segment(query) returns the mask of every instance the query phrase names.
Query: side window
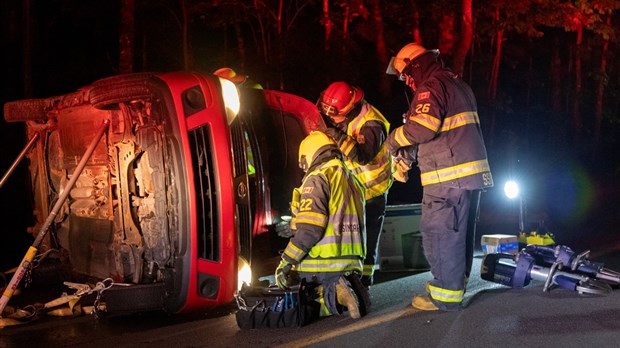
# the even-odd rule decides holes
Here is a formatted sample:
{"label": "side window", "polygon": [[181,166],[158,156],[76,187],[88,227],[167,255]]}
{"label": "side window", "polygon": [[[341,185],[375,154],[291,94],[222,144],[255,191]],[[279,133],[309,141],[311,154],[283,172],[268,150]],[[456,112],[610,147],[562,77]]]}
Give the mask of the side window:
{"label": "side window", "polygon": [[300,142],[304,139],[305,133],[302,122],[296,116],[278,111],[274,111],[272,114],[274,132],[270,139],[272,146],[270,146],[270,171],[269,182],[271,189],[271,202],[272,208],[280,215],[290,215],[290,203],[293,189],[301,184],[303,173],[299,167],[298,162],[298,151]]}

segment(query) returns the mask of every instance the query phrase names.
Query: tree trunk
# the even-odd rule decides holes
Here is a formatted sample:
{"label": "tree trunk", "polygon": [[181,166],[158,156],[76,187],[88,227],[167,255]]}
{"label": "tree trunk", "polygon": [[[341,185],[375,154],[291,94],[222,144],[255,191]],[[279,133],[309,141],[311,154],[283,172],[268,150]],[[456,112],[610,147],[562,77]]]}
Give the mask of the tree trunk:
{"label": "tree trunk", "polygon": [[462,12],[461,33],[458,45],[456,47],[453,58],[453,71],[460,76],[463,74],[465,59],[470,48],[473,36],[473,29],[472,0],[462,0]]}
{"label": "tree trunk", "polygon": [[441,20],[439,24],[439,30],[440,32],[438,48],[444,56],[452,56],[452,53],[455,49],[455,31],[454,27],[455,17],[455,13],[451,11],[441,16]]}
{"label": "tree trunk", "polygon": [[560,54],[559,39],[556,37],[553,42],[550,66],[550,77],[551,95],[550,95],[552,125],[554,125],[551,129],[552,144],[555,150],[559,150],[563,143],[566,137],[566,132],[565,111],[562,106],[563,84],[562,77],[564,76],[562,66],[562,62]]}
{"label": "tree trunk", "polygon": [[262,2],[258,0],[254,0],[254,7],[257,13],[257,18],[259,26],[260,31],[262,48],[263,52],[263,59],[265,64],[268,65],[270,60],[269,57],[269,53],[266,30],[263,21],[262,11],[260,7]]}
{"label": "tree trunk", "polygon": [[416,23],[415,27],[412,30],[412,35],[415,43],[423,44],[422,43],[422,39],[420,34],[419,23],[419,12],[420,11],[416,10],[414,16],[416,19],[415,23]]}
{"label": "tree trunk", "polygon": [[350,7],[348,1],[345,5],[345,9],[343,19],[343,39],[346,40],[348,39],[349,29],[348,31],[350,19]]}
{"label": "tree trunk", "polygon": [[[496,97],[497,93],[498,84],[499,78],[499,74],[501,59],[502,48],[503,38],[504,29],[498,29],[496,32],[495,54],[493,60],[491,68],[490,79],[488,89],[488,95],[490,101],[494,101]],[[496,18],[499,22],[499,9],[497,9],[496,14]]]}
{"label": "tree trunk", "polygon": [[499,28],[500,20],[500,8],[496,6],[494,14],[493,23],[498,26],[495,35],[495,53],[493,59],[491,68],[487,94],[490,101],[494,101],[496,97],[497,93],[497,89],[499,76],[499,70],[501,59],[501,53],[503,38],[503,29]]}
{"label": "tree trunk", "polygon": [[581,55],[583,36],[583,25],[580,25],[577,29],[577,33],[575,49],[575,58],[574,62],[575,66],[574,75],[575,73],[575,79],[572,100],[572,110],[571,114],[572,118],[573,134],[578,140],[581,135],[583,126],[580,112],[582,92],[582,82]]}
{"label": "tree trunk", "polygon": [[383,73],[387,67],[389,56],[387,52],[387,46],[385,40],[385,33],[382,13],[381,10],[381,0],[372,0],[371,4],[372,8],[372,15],[376,32],[376,42],[375,46],[377,59],[379,67],[378,66],[378,71],[380,78],[379,90],[381,95],[385,97],[388,97],[390,93],[391,81],[390,77]]}
{"label": "tree trunk", "polygon": [[[594,146],[593,151],[595,155],[601,147],[601,131],[603,116],[603,102],[605,91],[605,87],[607,83],[607,57],[609,49],[609,39],[605,37],[601,54],[600,71],[595,100],[594,120],[595,118],[594,131]],[[606,23],[609,27],[611,24],[611,15],[607,14]]]}
{"label": "tree trunk", "polygon": [[329,11],[329,0],[323,0],[323,16],[321,21],[325,29],[324,38],[324,48],[325,52],[330,50],[330,46],[331,32],[333,25],[333,21],[332,23]]}
{"label": "tree trunk", "polygon": [[[338,46],[339,48],[339,53],[341,57],[347,56],[348,45],[349,31],[349,24],[351,17],[351,13],[349,3],[349,1],[347,1],[341,5],[344,6],[344,12],[342,16],[342,40]],[[326,45],[326,50],[331,48],[331,43],[328,42]],[[333,22],[330,16],[330,22],[333,26]],[[331,32],[331,26],[330,29]]]}
{"label": "tree trunk", "polygon": [[[284,0],[278,0],[277,24],[277,28],[278,60],[278,67],[284,66],[285,55],[284,48],[284,41],[285,43],[284,34],[282,30],[283,22],[283,14]],[[282,68],[278,68],[278,73],[279,85],[280,91],[285,89],[284,77]]]}
{"label": "tree trunk", "polygon": [[191,58],[189,50],[188,24],[188,14],[187,5],[185,0],[180,0],[180,4],[182,15],[182,39],[183,69],[187,71],[190,69],[190,64]]}
{"label": "tree trunk", "polygon": [[[495,134],[497,117],[496,117],[498,109],[495,101],[497,92],[499,77],[499,71],[501,59],[503,36],[503,29],[497,29],[495,40],[496,41],[495,48],[495,52],[491,68],[488,90],[488,96],[489,100],[493,106],[489,117],[489,135],[492,143],[495,139]],[[499,17],[499,10],[497,14]]]}
{"label": "tree trunk", "polygon": [[[246,67],[247,54],[246,49],[246,40],[241,27],[241,21],[235,19],[233,24],[234,28],[237,47],[238,60],[241,71],[245,71]],[[242,10],[240,6],[235,6],[234,13],[235,18],[242,18]]]}
{"label": "tree trunk", "polygon": [[135,20],[134,16],[135,8],[135,4],[134,0],[121,0],[120,17],[119,40],[119,73],[124,74],[133,72],[134,49],[133,49],[135,26]]}
{"label": "tree trunk", "polygon": [[23,8],[23,31],[23,47],[22,51],[23,55],[23,96],[27,98],[31,98],[33,94],[32,79],[32,25],[33,25],[31,12],[32,4],[32,0],[24,0],[22,4]]}

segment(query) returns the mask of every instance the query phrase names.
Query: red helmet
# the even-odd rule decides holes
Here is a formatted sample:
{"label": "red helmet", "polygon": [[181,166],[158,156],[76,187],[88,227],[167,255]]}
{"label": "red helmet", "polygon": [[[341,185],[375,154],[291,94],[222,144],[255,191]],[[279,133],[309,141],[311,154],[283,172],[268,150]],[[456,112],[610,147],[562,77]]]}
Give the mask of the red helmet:
{"label": "red helmet", "polygon": [[343,81],[337,81],[329,85],[321,94],[317,102],[317,106],[322,113],[328,116],[345,116],[363,97],[363,91],[358,87],[354,87]]}

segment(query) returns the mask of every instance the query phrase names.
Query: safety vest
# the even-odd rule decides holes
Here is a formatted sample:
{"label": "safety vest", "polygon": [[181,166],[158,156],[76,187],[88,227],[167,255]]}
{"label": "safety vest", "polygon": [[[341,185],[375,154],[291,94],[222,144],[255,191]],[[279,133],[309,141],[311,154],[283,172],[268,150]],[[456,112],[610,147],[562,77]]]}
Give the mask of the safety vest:
{"label": "safety vest", "polygon": [[348,123],[347,132],[349,136],[340,144],[340,148],[345,156],[345,163],[347,167],[366,189],[365,196],[366,200],[382,195],[391,187],[393,180],[391,169],[392,159],[388,151],[385,143],[381,145],[381,148],[373,160],[366,164],[362,165],[349,159],[348,156],[351,152],[357,143],[362,143],[366,140],[361,138],[359,133],[363,125],[369,121],[380,121],[384,126],[387,134],[389,134],[390,124],[380,112],[374,107],[368,103],[364,103],[358,116]]}
{"label": "safety vest", "polygon": [[[304,224],[317,226],[324,229],[323,237],[306,253],[290,241],[284,251],[284,256],[298,262],[296,270],[304,272],[325,272],[362,271],[362,262],[366,253],[364,206],[364,188],[350,173],[341,160],[332,159],[308,174],[304,179],[302,185],[293,196],[292,206],[297,208],[291,222],[291,227],[298,231],[294,238],[299,238]],[[302,190],[306,198],[316,195],[318,201],[322,192],[330,192],[329,213],[311,210],[317,205],[307,203],[300,199]],[[314,180],[323,184],[327,187],[311,187],[306,184],[309,178],[317,175],[323,176],[326,180]]]}

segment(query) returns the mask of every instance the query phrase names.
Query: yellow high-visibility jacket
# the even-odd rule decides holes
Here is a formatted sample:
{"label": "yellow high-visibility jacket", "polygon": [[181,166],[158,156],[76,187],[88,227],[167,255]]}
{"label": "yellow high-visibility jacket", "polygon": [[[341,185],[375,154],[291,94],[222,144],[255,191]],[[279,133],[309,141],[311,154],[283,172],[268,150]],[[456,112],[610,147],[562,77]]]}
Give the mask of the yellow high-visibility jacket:
{"label": "yellow high-visibility jacket", "polygon": [[304,177],[302,185],[293,194],[293,217],[291,223],[291,228],[296,231],[282,254],[282,258],[289,263],[296,265],[296,270],[303,272],[326,272],[361,271],[366,251],[365,232],[365,213],[364,188],[345,166],[342,160],[334,158],[319,166]]}

